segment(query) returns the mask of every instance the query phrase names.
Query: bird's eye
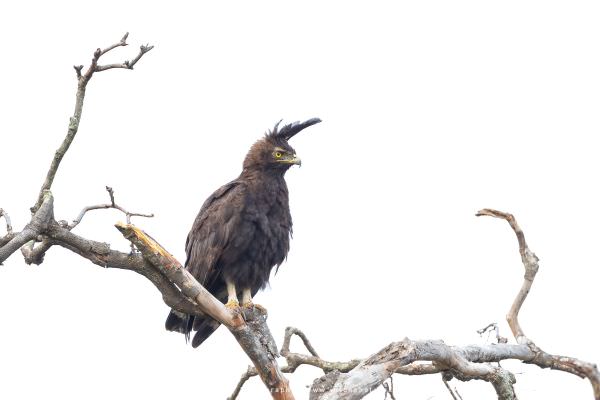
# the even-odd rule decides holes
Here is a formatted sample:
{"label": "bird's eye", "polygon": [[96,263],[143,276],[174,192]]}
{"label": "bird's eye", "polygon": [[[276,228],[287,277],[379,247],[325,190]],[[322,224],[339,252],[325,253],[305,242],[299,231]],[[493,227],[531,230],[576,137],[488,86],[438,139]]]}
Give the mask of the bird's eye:
{"label": "bird's eye", "polygon": [[280,152],[275,152],[274,155],[276,158],[280,158],[282,157],[282,153]]}

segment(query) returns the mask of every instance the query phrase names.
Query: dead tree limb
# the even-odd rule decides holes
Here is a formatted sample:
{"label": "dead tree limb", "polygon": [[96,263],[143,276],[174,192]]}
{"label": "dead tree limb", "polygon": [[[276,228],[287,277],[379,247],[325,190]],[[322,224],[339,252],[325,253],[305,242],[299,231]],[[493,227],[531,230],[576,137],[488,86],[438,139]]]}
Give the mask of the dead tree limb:
{"label": "dead tree limb", "polygon": [[514,337],[518,343],[526,343],[529,341],[520,326],[518,319],[518,313],[530,290],[536,275],[539,269],[538,258],[529,248],[527,245],[524,234],[513,215],[499,211],[490,209],[482,209],[475,215],[480,216],[490,216],[505,219],[509,224],[515,233],[517,237],[519,248],[519,252],[525,269],[524,280],[521,289],[515,298],[508,314],[506,318]]}
{"label": "dead tree limb", "polygon": [[[43,199],[44,191],[50,190],[60,164],[74,139],[77,132],[81,118],[86,89],[88,83],[95,72],[99,72],[109,68],[103,68],[98,66],[98,61],[100,57],[116,47],[127,46],[126,41],[129,33],[126,33],[120,41],[102,50],[99,48],[95,51],[90,65],[86,72],[82,75],[83,65],[74,67],[77,74],[78,83],[76,95],[76,101],[73,115],[70,119],[66,136],[59,148],[56,151],[45,179],[40,190],[37,201],[31,210],[34,214],[40,206]],[[135,60],[129,69],[133,69],[133,64],[137,63],[142,56],[153,48],[153,46],[142,46],[140,53],[136,56]]]}
{"label": "dead tree limb", "polygon": [[[288,361],[281,371],[292,373],[301,365],[310,365],[321,369],[326,374],[312,383],[310,400],[353,400],[362,398],[381,385],[394,374],[415,375],[441,373],[447,387],[447,381],[453,378],[465,381],[478,379],[490,382],[500,400],[516,400],[514,385],[516,380],[513,374],[494,363],[509,359],[518,360],[544,368],[561,370],[583,378],[588,378],[592,385],[595,400],[600,400],[600,377],[596,365],[570,357],[549,354],[541,350],[523,332],[518,320],[518,313],[529,291],[539,267],[537,256],[528,248],[523,232],[512,215],[495,210],[485,209],[477,213],[478,216],[488,215],[507,220],[517,237],[521,256],[525,271],[524,282],[511,307],[507,316],[516,344],[508,344],[508,340],[499,335],[497,324],[493,323],[478,331],[481,334],[494,329],[497,343],[486,345],[458,346],[450,346],[439,340],[411,340],[406,338],[400,342],[392,343],[365,360],[354,360],[347,362],[338,362],[326,361],[320,358],[303,332],[295,328],[286,328],[281,354]],[[295,335],[301,338],[309,354],[292,353],[289,349],[291,338]],[[234,400],[247,380],[257,373],[250,367],[240,380],[229,400]],[[451,390],[452,396],[456,396]]]}
{"label": "dead tree limb", "polygon": [[511,214],[491,209],[482,209],[475,215],[480,216],[490,216],[503,219],[507,221],[517,236],[519,251],[525,271],[523,284],[514,301],[506,318],[516,341],[521,344],[527,345],[535,356],[529,362],[543,368],[548,368],[560,370],[582,377],[588,378],[592,386],[595,400],[600,400],[600,373],[597,368],[596,364],[582,361],[572,357],[552,355],[543,351],[529,338],[524,333],[519,323],[518,316],[521,307],[527,297],[539,268],[538,257],[529,249],[523,232],[517,223],[515,217]]}
{"label": "dead tree limb", "polygon": [[413,341],[406,338],[401,342],[393,343],[359,364],[352,370],[346,373],[328,374],[316,381],[312,386],[311,400],[333,400],[360,399],[381,384],[399,368],[420,360],[430,361],[443,371],[461,380],[476,379],[486,380],[492,384],[500,400],[510,400],[516,398],[513,385],[516,381],[510,372],[489,363],[510,359],[515,359],[544,368],[556,369],[587,378],[591,382],[595,399],[600,400],[600,374],[595,364],[586,362],[570,357],[549,354],[540,349],[523,333],[518,320],[518,313],[530,289],[539,267],[537,256],[528,248],[523,232],[511,214],[489,209],[478,211],[477,216],[490,216],[505,219],[516,234],[525,271],[524,282],[511,307],[507,319],[517,344],[512,344],[500,343],[492,345],[459,347],[449,346],[440,341]]}

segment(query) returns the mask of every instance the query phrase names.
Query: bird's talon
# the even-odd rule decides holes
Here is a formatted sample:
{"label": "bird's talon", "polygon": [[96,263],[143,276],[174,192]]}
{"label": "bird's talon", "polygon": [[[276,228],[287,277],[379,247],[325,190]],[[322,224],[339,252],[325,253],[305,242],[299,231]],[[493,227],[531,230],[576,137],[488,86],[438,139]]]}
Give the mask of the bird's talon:
{"label": "bird's talon", "polygon": [[242,307],[246,309],[253,309],[255,305],[254,304],[254,303],[250,301],[251,302],[246,302],[242,304]]}
{"label": "bird's talon", "polygon": [[231,310],[235,310],[239,308],[239,302],[236,300],[229,300],[225,305],[225,307]]}
{"label": "bird's talon", "polygon": [[266,314],[267,312],[266,308],[258,304],[254,303],[251,300],[250,302],[246,302],[242,304],[242,307],[247,310],[254,310],[258,311],[262,314]]}
{"label": "bird's talon", "polygon": [[267,309],[264,307],[258,304],[253,304],[253,307],[257,310],[263,314],[265,314],[267,313]]}

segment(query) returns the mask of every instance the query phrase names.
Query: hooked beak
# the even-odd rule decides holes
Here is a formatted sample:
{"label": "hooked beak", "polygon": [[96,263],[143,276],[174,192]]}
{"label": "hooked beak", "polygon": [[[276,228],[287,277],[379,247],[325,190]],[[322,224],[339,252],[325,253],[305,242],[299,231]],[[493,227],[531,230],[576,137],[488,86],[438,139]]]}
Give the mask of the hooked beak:
{"label": "hooked beak", "polygon": [[278,160],[278,161],[283,163],[301,166],[301,159],[295,155]]}

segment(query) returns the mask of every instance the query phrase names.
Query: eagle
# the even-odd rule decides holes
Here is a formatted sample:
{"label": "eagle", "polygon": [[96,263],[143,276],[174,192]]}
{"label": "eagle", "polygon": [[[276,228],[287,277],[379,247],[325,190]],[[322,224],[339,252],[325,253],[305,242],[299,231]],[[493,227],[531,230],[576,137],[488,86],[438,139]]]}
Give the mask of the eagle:
{"label": "eagle", "polygon": [[[261,139],[253,144],[244,159],[242,172],[237,178],[221,187],[205,200],[187,237],[185,268],[213,295],[229,308],[238,308],[240,291],[242,307],[254,307],[252,297],[268,284],[271,271],[275,266],[279,267],[287,256],[292,230],[292,220],[290,212],[288,190],[284,176],[291,166],[301,164],[301,160],[287,141],[306,128],[321,122],[320,118],[313,118],[303,122],[296,122],[279,127],[281,120]],[[193,330],[192,347],[198,347],[221,325],[209,316],[195,316],[171,310],[165,323],[166,330],[184,333],[187,340]]]}

